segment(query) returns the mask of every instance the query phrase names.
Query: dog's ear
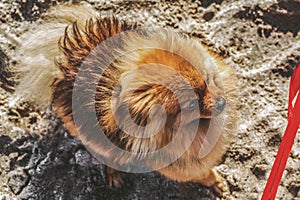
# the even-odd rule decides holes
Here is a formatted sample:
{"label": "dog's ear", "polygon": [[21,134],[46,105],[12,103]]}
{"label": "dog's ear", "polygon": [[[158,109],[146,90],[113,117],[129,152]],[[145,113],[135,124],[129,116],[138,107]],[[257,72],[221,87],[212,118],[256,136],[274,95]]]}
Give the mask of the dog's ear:
{"label": "dog's ear", "polygon": [[135,125],[143,127],[146,126],[149,121],[149,112],[151,108],[151,102],[145,101],[148,99],[146,94],[142,93],[143,88],[139,88],[135,90],[129,90],[125,92],[120,90],[121,91],[117,92],[113,95],[112,102],[112,110],[116,124],[121,127],[125,125],[128,126],[132,127]]}
{"label": "dog's ear", "polygon": [[131,70],[124,73],[121,77],[119,83],[114,92],[112,96],[112,110],[114,121],[119,128],[123,129],[127,132],[135,132],[138,134],[144,134],[149,135],[151,131],[149,127],[153,127],[151,129],[155,131],[157,128],[155,127],[163,127],[160,125],[165,123],[165,120],[161,117],[166,116],[165,109],[158,105],[162,102],[160,102],[158,96],[158,92],[159,86],[157,86],[152,82],[147,80],[146,77],[140,74],[141,70]]}

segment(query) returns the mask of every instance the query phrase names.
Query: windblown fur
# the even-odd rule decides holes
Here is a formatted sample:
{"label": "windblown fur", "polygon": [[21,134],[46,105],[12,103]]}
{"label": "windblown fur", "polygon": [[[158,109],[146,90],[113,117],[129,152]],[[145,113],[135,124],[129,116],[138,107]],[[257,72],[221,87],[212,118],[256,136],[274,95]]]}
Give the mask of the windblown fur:
{"label": "windblown fur", "polygon": [[[172,179],[180,181],[198,181],[211,187],[216,182],[205,180],[212,176],[210,169],[220,161],[235,125],[235,106],[236,98],[235,89],[236,85],[233,70],[222,62],[219,58],[208,51],[195,40],[183,35],[166,30],[152,30],[138,29],[136,25],[120,21],[115,18],[103,18],[95,17],[94,12],[78,7],[62,7],[54,9],[48,14],[45,22],[24,36],[24,41],[18,53],[18,58],[21,62],[14,71],[21,72],[20,84],[16,89],[15,96],[24,98],[33,97],[37,103],[43,106],[52,105],[56,113],[60,117],[71,134],[79,137],[93,151],[105,159],[110,159],[119,164],[125,164],[141,158],[148,153],[164,147],[173,140],[180,125],[184,123],[183,133],[178,144],[169,151],[164,152],[163,159],[174,156],[180,157],[169,166],[158,170],[163,174]],[[116,153],[113,148],[104,145],[85,134],[97,125],[86,116],[96,113],[97,121],[107,137],[117,146],[135,154],[137,156],[128,156]],[[209,127],[214,131],[222,133],[213,149],[203,158],[199,158],[199,152]],[[185,83],[195,92],[201,116],[196,116],[187,108],[180,108],[180,101],[185,105],[193,100]],[[212,111],[220,97],[224,97],[227,103],[224,111],[220,115],[214,116]],[[152,128],[161,127],[156,135],[149,137],[153,131],[148,129],[138,129],[125,125],[132,120],[140,127],[144,127],[152,122]],[[161,117],[163,109],[155,109],[151,106],[161,104],[167,114],[164,125]],[[198,131],[191,145],[185,144],[191,139],[190,133],[192,129]],[[188,147],[184,154],[180,156],[181,146]],[[74,115],[80,116],[80,120],[74,123]],[[219,123],[223,119],[227,123],[223,126]],[[128,106],[130,115],[125,114]],[[162,158],[156,162],[164,162]],[[75,89],[81,92],[74,93]],[[90,95],[94,89],[94,95]]]}
{"label": "windblown fur", "polygon": [[19,63],[12,69],[18,77],[19,86],[16,87],[16,91],[12,99],[34,100],[34,101],[39,107],[43,108],[50,105],[53,91],[51,85],[55,79],[63,77],[63,73],[59,69],[54,63],[55,61],[64,59],[59,48],[58,41],[62,37],[66,27],[71,25],[76,21],[79,28],[83,29],[87,20],[97,16],[97,13],[92,9],[80,6],[75,6],[71,7],[65,6],[59,6],[51,9],[44,18],[43,22],[33,29],[24,34],[20,39],[21,46],[19,47],[15,57]]}

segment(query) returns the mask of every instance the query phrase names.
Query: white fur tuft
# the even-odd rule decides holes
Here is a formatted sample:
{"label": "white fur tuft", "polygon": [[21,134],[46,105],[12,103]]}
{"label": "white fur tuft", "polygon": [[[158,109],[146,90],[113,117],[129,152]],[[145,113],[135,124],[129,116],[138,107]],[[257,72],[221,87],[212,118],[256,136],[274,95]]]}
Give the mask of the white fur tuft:
{"label": "white fur tuft", "polygon": [[62,54],[59,49],[58,44],[59,39],[63,36],[66,27],[76,21],[79,27],[84,26],[87,20],[94,17],[98,17],[96,11],[82,6],[57,6],[46,13],[45,18],[42,23],[37,25],[34,29],[27,32],[20,39],[20,45],[16,52],[15,56],[18,61],[18,63],[13,69],[18,78],[19,83],[13,95],[10,100],[10,106],[20,100],[31,101],[40,107],[46,107],[51,104],[52,92],[51,85],[55,79],[63,76],[63,74],[55,64],[56,59],[61,60]]}

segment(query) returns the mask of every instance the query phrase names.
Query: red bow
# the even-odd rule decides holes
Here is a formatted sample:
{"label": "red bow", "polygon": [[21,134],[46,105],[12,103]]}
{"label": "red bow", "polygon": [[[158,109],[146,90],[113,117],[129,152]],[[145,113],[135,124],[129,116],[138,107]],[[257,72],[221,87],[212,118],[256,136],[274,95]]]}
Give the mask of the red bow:
{"label": "red bow", "polygon": [[[288,112],[288,124],[283,137],[273,166],[269,177],[263,194],[261,200],[275,200],[277,190],[284,170],[296,135],[300,122],[300,62],[292,74],[290,85],[289,95]],[[293,104],[294,98],[295,100],[294,106]],[[297,98],[295,98],[297,94]]]}

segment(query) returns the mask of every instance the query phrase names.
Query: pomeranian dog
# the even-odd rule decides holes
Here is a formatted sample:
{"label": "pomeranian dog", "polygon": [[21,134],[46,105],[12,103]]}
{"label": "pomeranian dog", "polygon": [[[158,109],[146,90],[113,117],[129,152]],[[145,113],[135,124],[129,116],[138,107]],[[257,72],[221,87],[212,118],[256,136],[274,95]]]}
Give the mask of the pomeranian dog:
{"label": "pomeranian dog", "polygon": [[224,64],[219,57],[210,52],[197,41],[183,34],[161,29],[143,29],[134,24],[130,24],[112,17],[100,18],[94,10],[80,6],[57,6],[49,11],[41,22],[21,37],[21,44],[16,53],[16,57],[19,62],[13,69],[19,82],[11,101],[18,99],[33,101],[40,107],[51,106],[70,134],[79,138],[93,154],[107,165],[108,184],[118,187],[124,182],[117,170],[133,172],[137,168],[137,172],[155,170],[169,178],[178,181],[194,181],[214,189],[218,194],[222,194],[223,186],[221,179],[213,169],[220,161],[234,129],[236,121],[236,81],[233,69]]}

